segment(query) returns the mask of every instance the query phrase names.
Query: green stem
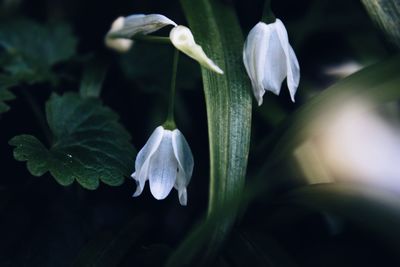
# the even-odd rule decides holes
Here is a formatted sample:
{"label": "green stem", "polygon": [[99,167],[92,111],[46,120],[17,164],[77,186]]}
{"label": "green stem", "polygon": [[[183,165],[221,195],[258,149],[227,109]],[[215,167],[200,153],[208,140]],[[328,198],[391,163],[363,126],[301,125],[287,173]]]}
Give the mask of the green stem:
{"label": "green stem", "polygon": [[271,4],[271,0],[266,0],[264,4],[262,19],[261,21],[266,23],[269,24],[275,22],[276,18],[273,12],[272,13]]}
{"label": "green stem", "polygon": [[174,117],[174,106],[175,102],[176,84],[177,71],[178,67],[179,55],[179,50],[175,49],[174,50],[173,62],[172,71],[171,85],[170,90],[168,112],[166,121],[164,124],[164,128],[172,130],[176,128]]}
{"label": "green stem", "polygon": [[147,42],[149,43],[166,44],[171,44],[170,38],[168,37],[157,36],[143,35],[137,35],[139,36],[134,36],[132,39],[135,41]]}
{"label": "green stem", "polygon": [[52,135],[47,125],[45,117],[38,104],[32,95],[31,93],[26,90],[21,90],[22,94],[30,106],[34,115],[36,118],[39,125],[42,130],[49,145],[53,144],[52,143]]}

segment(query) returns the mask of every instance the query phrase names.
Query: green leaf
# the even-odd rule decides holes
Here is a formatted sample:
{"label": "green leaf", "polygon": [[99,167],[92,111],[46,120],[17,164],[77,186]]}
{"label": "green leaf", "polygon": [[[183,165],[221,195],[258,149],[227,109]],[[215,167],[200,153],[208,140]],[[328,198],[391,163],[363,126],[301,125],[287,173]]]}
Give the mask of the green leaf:
{"label": "green leaf", "polygon": [[67,60],[74,55],[77,42],[69,26],[65,24],[50,24],[45,26],[27,19],[15,19],[6,23],[4,22],[0,24],[0,69],[4,72],[0,78],[0,114],[9,110],[9,106],[4,103],[5,100],[10,100],[10,91],[4,92],[3,88],[9,88],[23,83],[32,84],[45,81],[54,82],[57,80],[51,69],[54,64]]}
{"label": "green leaf", "polygon": [[5,101],[9,101],[15,99],[15,95],[7,89],[3,88],[0,87],[0,114],[8,111],[10,107],[5,103]]}
{"label": "green leaf", "polygon": [[20,161],[27,161],[27,168],[33,176],[40,176],[49,171],[59,184],[66,186],[71,184],[75,180],[85,188],[92,190],[98,188],[100,180],[108,185],[115,186],[122,184],[125,176],[129,176],[133,165],[135,153],[130,141],[130,135],[118,122],[118,116],[110,109],[104,106],[99,100],[92,98],[82,98],[74,93],[67,93],[62,96],[54,94],[46,104],[46,114],[48,125],[54,137],[54,141],[48,150],[36,137],[29,135],[20,135],[11,139],[9,144],[15,146],[14,157]]}
{"label": "green leaf", "polygon": [[4,75],[0,75],[0,114],[6,112],[10,109],[9,105],[4,102],[9,101],[15,99],[16,97],[9,89],[9,88],[14,86],[17,82],[13,77],[9,77]]}
{"label": "green leaf", "polygon": [[76,44],[77,42],[69,26],[65,24],[50,24],[45,26],[27,19],[17,19],[0,24],[0,44],[5,50],[2,56],[2,67],[6,74],[10,75],[14,80],[31,84],[44,81],[54,81],[55,78],[51,71],[51,67],[59,62],[66,61],[75,54]]}
{"label": "green leaf", "polygon": [[69,26],[61,23],[56,24],[42,25],[27,19],[18,19],[6,23],[2,23],[0,27],[0,43],[10,55],[20,58],[22,62],[28,65],[32,64],[32,67],[43,66],[47,67],[66,60],[73,56],[75,52],[77,42]]}
{"label": "green leaf", "polygon": [[104,79],[107,71],[107,68],[104,63],[95,61],[95,62],[90,63],[86,68],[84,72],[80,87],[80,93],[81,97],[99,97]]}
{"label": "green leaf", "polygon": [[368,67],[340,81],[327,89],[309,101],[285,120],[271,135],[267,146],[264,150],[270,152],[266,158],[267,165],[264,169],[263,174],[271,166],[287,158],[298,145],[306,138],[310,135],[310,124],[317,119],[320,114],[324,114],[329,108],[334,107],[345,101],[353,99],[364,99],[369,100],[376,105],[395,100],[400,98],[400,90],[398,90],[400,83],[400,77],[397,72],[400,68],[400,54],[391,58]]}
{"label": "green leaf", "polygon": [[[251,121],[251,90],[249,80],[246,76],[242,61],[242,47],[244,42],[237,18],[232,7],[219,1],[197,0],[182,0],[181,3],[196,41],[202,46],[208,56],[216,62],[224,71],[225,75],[218,75],[202,68],[202,73],[207,110],[210,154],[210,187],[208,212],[210,216],[226,203],[232,203],[232,199],[237,198],[241,195],[243,189],[249,148]],[[227,235],[235,219],[237,208],[232,208],[228,214],[220,219],[210,231],[205,231],[205,238],[191,246],[189,242],[184,242],[170,260],[170,265],[183,265],[191,262],[178,261],[182,256],[189,260],[186,254],[201,256],[205,262],[208,257],[212,258]],[[187,240],[195,240],[190,235]]]}
{"label": "green leaf", "polygon": [[395,45],[400,49],[400,2],[397,0],[362,0],[362,2],[366,8],[368,12],[372,18],[382,29],[388,36]]}

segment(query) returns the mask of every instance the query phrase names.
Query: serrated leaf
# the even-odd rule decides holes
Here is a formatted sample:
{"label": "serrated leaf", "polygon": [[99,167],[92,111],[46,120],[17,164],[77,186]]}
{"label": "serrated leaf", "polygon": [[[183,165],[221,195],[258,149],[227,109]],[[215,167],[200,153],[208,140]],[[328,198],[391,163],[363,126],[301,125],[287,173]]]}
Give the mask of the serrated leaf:
{"label": "serrated leaf", "polygon": [[109,185],[114,186],[122,184],[125,176],[129,176],[134,160],[135,152],[129,141],[131,136],[118,122],[118,116],[110,109],[102,104],[98,99],[88,98],[82,98],[74,93],[67,93],[62,96],[54,94],[46,104],[46,114],[48,125],[51,130],[54,140],[49,150],[35,137],[30,135],[20,135],[11,139],[9,144],[15,146],[14,157],[20,161],[27,161],[27,167],[32,175],[40,176],[49,171],[59,184],[66,186],[71,184],[75,180],[85,188],[95,190],[101,181]]}

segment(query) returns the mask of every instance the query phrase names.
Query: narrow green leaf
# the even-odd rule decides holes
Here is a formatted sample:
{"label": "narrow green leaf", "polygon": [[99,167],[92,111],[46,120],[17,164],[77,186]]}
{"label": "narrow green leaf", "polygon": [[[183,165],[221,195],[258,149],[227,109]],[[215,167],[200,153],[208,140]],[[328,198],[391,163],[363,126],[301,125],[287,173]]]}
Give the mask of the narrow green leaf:
{"label": "narrow green leaf", "polygon": [[[195,39],[203,48],[208,56],[214,60],[218,66],[222,68],[225,74],[219,75],[202,68],[202,73],[207,110],[210,154],[210,187],[208,212],[210,216],[226,203],[230,202],[241,195],[243,189],[249,148],[251,121],[251,90],[248,78],[246,77],[242,61],[243,36],[241,32],[237,18],[232,7],[219,1],[197,0],[181,0],[182,5]],[[193,235],[188,238],[170,259],[170,265],[181,265],[190,263],[188,254],[193,255],[209,254],[201,257],[204,261],[213,256],[228,233],[235,219],[237,209],[233,208],[212,227],[210,227],[211,231],[204,231],[205,236],[201,242],[197,242],[194,246],[189,246],[189,240],[194,240]],[[180,257],[185,257],[189,262],[179,262]]]}
{"label": "narrow green leaf", "polygon": [[81,97],[99,97],[104,79],[107,71],[107,68],[104,63],[100,62],[93,62],[87,66],[84,72],[80,87],[80,93]]}
{"label": "narrow green leaf", "polygon": [[368,12],[372,18],[382,29],[388,36],[392,42],[400,49],[400,2],[397,0],[361,0]]}
{"label": "narrow green leaf", "polygon": [[75,180],[87,189],[97,189],[100,180],[108,185],[115,186],[122,184],[125,176],[129,176],[134,160],[135,152],[129,141],[131,136],[118,122],[118,116],[110,109],[104,106],[99,100],[92,98],[83,99],[74,93],[67,93],[62,96],[53,94],[46,105],[46,114],[48,125],[52,132],[54,141],[48,150],[38,139],[30,135],[20,135],[11,139],[9,144],[15,146],[14,157],[20,161],[27,161],[27,166],[32,175],[40,176],[49,171],[56,181],[65,186],[70,184]]}

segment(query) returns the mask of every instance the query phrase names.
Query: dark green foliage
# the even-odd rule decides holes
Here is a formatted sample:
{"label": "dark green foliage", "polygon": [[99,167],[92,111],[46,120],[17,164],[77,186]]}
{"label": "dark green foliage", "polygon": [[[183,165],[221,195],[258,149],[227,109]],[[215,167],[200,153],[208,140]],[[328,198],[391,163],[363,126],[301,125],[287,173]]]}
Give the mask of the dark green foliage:
{"label": "dark green foliage", "polygon": [[97,189],[100,180],[108,185],[115,186],[122,184],[125,176],[131,175],[135,153],[129,141],[131,136],[118,122],[118,116],[110,109],[106,107],[97,99],[82,99],[79,95],[72,93],[67,93],[62,96],[53,94],[46,105],[46,114],[48,125],[54,137],[51,147],[47,149],[36,137],[29,135],[19,135],[10,140],[9,144],[15,146],[14,157],[18,160],[27,162],[28,169],[32,175],[41,176],[47,171],[62,185],[69,185],[75,180],[87,189]]}
{"label": "dark green foliage", "polygon": [[9,108],[2,101],[11,100],[10,94],[4,91],[5,89],[22,84],[31,84],[48,81],[53,83],[57,82],[57,77],[53,72],[52,67],[56,64],[70,59],[75,53],[77,41],[73,35],[69,26],[65,24],[50,24],[45,26],[27,19],[20,19],[0,24],[0,68],[3,72],[0,78],[0,113],[6,112]]}
{"label": "dark green foliage", "polygon": [[12,92],[5,88],[0,88],[0,114],[5,112],[8,111],[10,107],[5,102],[5,101],[9,101],[15,99],[15,95]]}

